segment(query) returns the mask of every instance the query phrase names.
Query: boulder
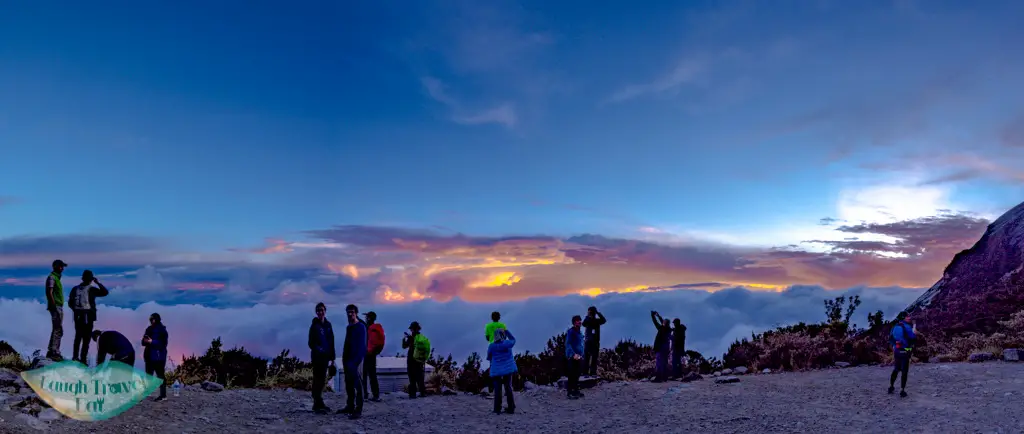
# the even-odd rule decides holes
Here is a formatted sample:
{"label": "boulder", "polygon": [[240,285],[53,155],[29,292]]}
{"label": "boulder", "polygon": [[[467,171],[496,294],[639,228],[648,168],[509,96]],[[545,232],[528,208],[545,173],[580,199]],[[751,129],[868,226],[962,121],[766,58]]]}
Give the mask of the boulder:
{"label": "boulder", "polygon": [[992,353],[982,352],[971,353],[967,360],[970,362],[975,363],[988,361],[993,359]]}
{"label": "boulder", "polygon": [[723,375],[724,374],[720,371],[715,371],[712,375],[715,377],[719,377]]}
{"label": "boulder", "polygon": [[838,361],[840,362],[835,362],[835,366],[839,368],[846,368],[850,366],[850,363],[846,362]]}
{"label": "boulder", "polygon": [[56,410],[52,408],[49,408],[44,410],[39,413],[38,418],[40,421],[49,422],[61,419],[64,416]]}
{"label": "boulder", "polygon": [[15,389],[14,393],[23,388],[28,388],[27,384],[18,373],[5,368],[0,368],[0,388],[13,388]]}
{"label": "boulder", "polygon": [[536,389],[538,386],[535,384],[529,381],[525,381],[523,386],[523,390],[529,390]]}
{"label": "boulder", "polygon": [[[595,377],[589,377],[585,379],[581,378],[579,381],[579,388],[584,389],[591,388],[595,386],[599,383],[599,378]],[[559,389],[565,389],[567,382],[567,377],[563,377],[558,380],[556,384]]]}
{"label": "boulder", "polygon": [[723,384],[736,383],[740,382],[739,378],[734,376],[722,376],[717,378],[713,381],[717,384]]}
{"label": "boulder", "polygon": [[680,380],[683,382],[689,382],[701,380],[704,378],[699,374],[695,372],[691,372],[685,376]]}
{"label": "boulder", "polygon": [[743,375],[747,373],[748,373],[748,368],[744,366],[740,366],[733,369],[733,374]]}
{"label": "boulder", "polygon": [[733,372],[733,370],[731,369],[726,368],[721,371],[722,375],[731,375]]}
{"label": "boulder", "polygon": [[30,366],[30,370],[39,369],[50,365],[56,363],[55,361],[45,358],[35,358],[32,362]]}
{"label": "boulder", "polygon": [[440,394],[444,396],[454,396],[458,393],[454,391],[448,388],[449,387],[442,386],[440,390]]}
{"label": "boulder", "polygon": [[34,417],[27,414],[20,413],[14,416],[14,420],[22,423],[33,429],[40,431],[46,431],[50,428],[46,423],[41,421]]}
{"label": "boulder", "polygon": [[770,370],[772,369],[766,368],[762,370],[762,374],[769,374],[773,371]]}
{"label": "boulder", "polygon": [[1021,350],[1017,349],[1003,349],[1003,361],[1009,361],[1016,362],[1021,361]]}
{"label": "boulder", "polygon": [[218,383],[210,381],[205,381],[201,383],[202,390],[215,392],[219,392],[224,390],[224,386]]}

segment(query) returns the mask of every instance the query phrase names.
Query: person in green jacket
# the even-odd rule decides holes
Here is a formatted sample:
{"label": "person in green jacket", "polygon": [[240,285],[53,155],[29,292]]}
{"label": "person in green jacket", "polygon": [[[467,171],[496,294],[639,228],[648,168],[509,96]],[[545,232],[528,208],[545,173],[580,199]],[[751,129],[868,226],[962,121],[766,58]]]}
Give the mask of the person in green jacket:
{"label": "person in green jacket", "polygon": [[409,325],[409,332],[406,332],[402,343],[402,349],[408,348],[407,361],[407,373],[410,382],[408,390],[410,399],[414,399],[418,397],[422,398],[426,397],[425,382],[425,364],[430,355],[430,341],[421,332],[421,327],[419,323],[415,321]]}
{"label": "person in green jacket", "polygon": [[[491,314],[492,322],[485,325],[485,337],[489,344],[494,342],[495,331],[499,329],[506,329],[506,327],[500,320],[500,313],[496,311]],[[488,382],[488,393],[494,393],[492,382]],[[488,365],[488,375],[490,375],[490,369]]]}
{"label": "person in green jacket", "polygon": [[61,282],[62,273],[68,265],[59,259],[52,262],[52,271],[47,277],[45,283],[45,292],[47,303],[47,309],[50,314],[52,329],[47,349],[46,358],[59,362],[64,360],[60,352],[61,341],[63,336],[63,308],[65,303],[62,283]]}

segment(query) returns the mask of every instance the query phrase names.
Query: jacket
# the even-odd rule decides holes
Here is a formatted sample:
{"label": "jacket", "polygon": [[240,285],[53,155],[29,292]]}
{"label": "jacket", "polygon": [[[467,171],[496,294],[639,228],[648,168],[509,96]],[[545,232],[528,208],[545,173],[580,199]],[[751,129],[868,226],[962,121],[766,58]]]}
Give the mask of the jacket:
{"label": "jacket", "polygon": [[672,351],[677,354],[683,354],[685,351],[686,329],[685,325],[680,324],[680,325],[674,328],[672,332]]}
{"label": "jacket", "polygon": [[343,351],[342,360],[345,367],[355,367],[362,363],[367,353],[368,344],[367,343],[367,329],[365,323],[361,321],[356,321],[355,323],[349,324],[346,328],[346,334],[343,346]]}
{"label": "jacket", "polygon": [[376,356],[382,353],[385,343],[385,334],[382,325],[378,323],[371,324],[368,329],[367,356]]}
{"label": "jacket", "polygon": [[587,344],[598,345],[600,340],[600,327],[605,324],[606,320],[602,313],[597,312],[595,317],[588,316],[583,319],[582,324],[585,330],[586,342]]}
{"label": "jacket", "polygon": [[574,327],[570,327],[566,334],[565,346],[566,356],[568,359],[572,359],[574,355],[584,356],[584,340],[582,332],[578,329]]}
{"label": "jacket", "polygon": [[916,340],[916,335],[913,331],[913,327],[905,322],[900,322],[892,328],[890,341],[895,351],[906,350],[911,350]]}
{"label": "jacket", "polygon": [[517,367],[512,350],[516,342],[514,336],[506,330],[506,339],[501,342],[493,342],[488,346],[487,360],[490,360],[489,374],[492,378],[511,374],[517,372]]}
{"label": "jacket", "polygon": [[311,351],[311,359],[326,359],[329,361],[336,359],[335,346],[335,340],[332,325],[326,317],[322,323],[319,319],[315,317],[312,321],[309,331],[308,344]]}
{"label": "jacket", "polygon": [[101,364],[106,360],[106,356],[110,355],[115,359],[123,359],[129,356],[134,357],[135,353],[134,348],[128,339],[121,333],[114,331],[105,331],[100,336],[97,343],[97,349],[98,355],[97,360],[97,364]]}
{"label": "jacket", "polygon": [[147,327],[145,335],[150,337],[152,342],[148,344],[144,342],[141,344],[145,347],[144,352],[144,360],[148,362],[159,362],[166,361],[168,353],[168,334],[165,327],[162,323],[158,323]]}

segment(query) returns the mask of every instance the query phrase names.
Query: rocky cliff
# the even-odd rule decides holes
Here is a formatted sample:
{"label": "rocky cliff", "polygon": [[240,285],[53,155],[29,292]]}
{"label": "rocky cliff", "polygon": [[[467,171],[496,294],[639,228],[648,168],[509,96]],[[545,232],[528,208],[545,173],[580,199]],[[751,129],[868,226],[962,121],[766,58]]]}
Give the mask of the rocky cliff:
{"label": "rocky cliff", "polygon": [[1013,282],[1024,266],[1024,202],[1004,214],[988,226],[984,234],[974,246],[957,254],[945,269],[942,278],[907,308],[911,312],[921,311],[933,306],[946,306],[960,299],[975,297],[993,289],[1002,288]]}

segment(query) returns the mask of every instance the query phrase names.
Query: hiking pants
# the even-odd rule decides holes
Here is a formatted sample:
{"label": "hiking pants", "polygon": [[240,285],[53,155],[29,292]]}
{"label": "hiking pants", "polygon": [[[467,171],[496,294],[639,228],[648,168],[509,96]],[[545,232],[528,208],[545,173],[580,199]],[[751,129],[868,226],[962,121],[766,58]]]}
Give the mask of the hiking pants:
{"label": "hiking pants", "polygon": [[372,354],[366,354],[363,365],[363,391],[364,397],[370,397],[369,392],[372,391],[372,398],[379,398],[379,384],[377,374],[377,356]]}
{"label": "hiking pants", "polygon": [[86,311],[73,311],[73,318],[75,333],[73,343],[73,348],[72,359],[79,361],[84,364],[87,364],[91,337],[94,327],[94,323],[90,317],[90,312]]}
{"label": "hiking pants", "polygon": [[323,395],[328,367],[329,359],[322,357],[313,357],[312,360],[313,378],[312,391],[312,395],[314,402],[314,410],[324,406]]}
{"label": "hiking pants", "polygon": [[509,409],[515,409],[515,405],[512,386],[512,375],[505,375],[497,377],[492,377],[492,386],[495,391],[494,404],[494,413],[500,413],[501,411],[503,395],[503,390],[506,397]]}
{"label": "hiking pants", "polygon": [[579,381],[581,369],[581,361],[571,358],[567,358],[567,367],[566,371],[567,381],[566,387],[568,395],[573,395],[579,392]]}
{"label": "hiking pants", "polygon": [[890,381],[890,385],[893,385],[898,375],[902,372],[901,383],[901,389],[905,389],[908,375],[911,356],[911,353],[903,350],[897,350],[894,354],[894,368],[891,375]]}
{"label": "hiking pants", "polygon": [[656,379],[663,381],[667,379],[668,375],[668,365],[669,351],[666,347],[657,351],[656,358]]}
{"label": "hiking pants", "polygon": [[363,407],[364,397],[364,390],[362,382],[362,377],[359,364],[344,366],[344,376],[347,398],[347,403],[346,408],[353,409],[353,413],[361,413]]}
{"label": "hiking pants", "polygon": [[166,380],[165,375],[166,359],[162,361],[145,361],[145,371],[147,375],[153,375],[161,380],[160,387],[160,397],[166,397]]}
{"label": "hiking pants", "polygon": [[587,375],[596,376],[597,374],[598,359],[600,350],[599,342],[595,339],[586,341],[584,351],[584,359],[583,373]]}
{"label": "hiking pants", "polygon": [[408,390],[410,398],[415,398],[418,392],[420,397],[426,396],[425,385],[425,366],[424,362],[418,362],[409,358],[407,361],[407,373],[410,382]]}
{"label": "hiking pants", "polygon": [[51,333],[47,349],[47,356],[60,355],[60,350],[61,342],[63,335],[63,320],[64,314],[62,306],[56,306],[49,310],[51,318]]}
{"label": "hiking pants", "polygon": [[683,355],[681,351],[672,351],[672,362],[673,376],[678,377],[682,377],[683,367],[682,361]]}

